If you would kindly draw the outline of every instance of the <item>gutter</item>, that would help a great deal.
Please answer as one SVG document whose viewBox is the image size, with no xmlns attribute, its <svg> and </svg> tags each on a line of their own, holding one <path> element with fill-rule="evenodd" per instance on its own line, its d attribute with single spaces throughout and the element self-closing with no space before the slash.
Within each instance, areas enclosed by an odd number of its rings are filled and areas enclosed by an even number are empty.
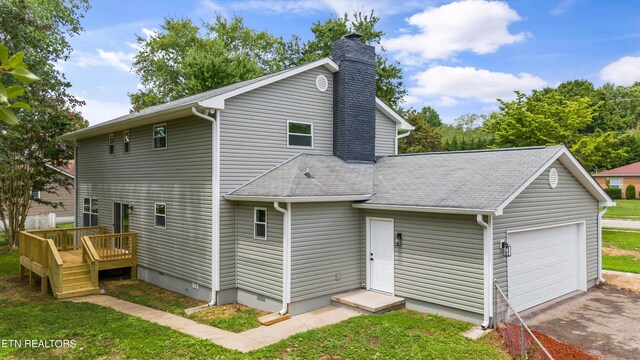
<svg viewBox="0 0 640 360">
<path fill-rule="evenodd" d="M 493 227 L 492 216 L 488 216 L 488 222 L 483 221 L 483 215 L 477 214 L 476 218 L 477 222 L 483 229 L 484 278 L 484 314 L 483 323 L 481 324 L 483 331 L 490 327 L 493 314 L 493 302 L 494 300 L 493 287 Z"/>
<path fill-rule="evenodd" d="M 416 212 L 435 213 L 452 214 L 475 215 L 479 214 L 486 215 L 498 215 L 495 210 L 487 209 L 477 209 L 457 208 L 435 207 L 414 206 L 408 205 L 389 205 L 379 204 L 359 203 L 355 203 L 351 205 L 353 208 L 366 209 L 381 210 L 404 211 Z"/>
<path fill-rule="evenodd" d="M 409 130 L 406 132 L 402 134 L 398 134 L 397 130 L 396 129 L 395 144 L 395 155 L 398 155 L 398 140 L 405 137 L 409 136 L 411 134 L 411 130 Z"/>
<path fill-rule="evenodd" d="M 598 275 L 597 280 L 598 284 L 604 284 L 606 280 L 603 278 L 602 271 L 602 219 L 603 215 L 607 212 L 608 208 L 605 206 L 602 210 L 598 212 Z"/>
<path fill-rule="evenodd" d="M 212 122 L 212 215 L 212 248 L 211 252 L 212 266 L 211 300 L 207 306 L 212 306 L 216 305 L 217 299 L 217 293 L 220 289 L 220 255 L 219 211 L 220 205 L 220 181 L 219 177 L 220 135 L 220 127 L 219 123 L 220 117 L 220 111 L 215 111 L 215 119 L 207 115 L 198 112 L 194 106 L 191 109 L 192 114 L 200 118 Z"/>
<path fill-rule="evenodd" d="M 290 302 L 291 282 L 291 203 L 286 203 L 286 210 L 279 206 L 278 202 L 274 202 L 274 208 L 283 214 L 283 253 L 282 300 L 282 308 L 279 312 L 280 315 L 285 315 L 288 311 L 288 306 Z"/>
</svg>

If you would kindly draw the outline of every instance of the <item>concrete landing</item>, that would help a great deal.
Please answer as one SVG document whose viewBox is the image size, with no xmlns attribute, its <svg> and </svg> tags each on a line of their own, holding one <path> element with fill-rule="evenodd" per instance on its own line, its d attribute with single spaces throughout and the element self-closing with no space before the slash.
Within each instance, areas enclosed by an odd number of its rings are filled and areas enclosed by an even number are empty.
<svg viewBox="0 0 640 360">
<path fill-rule="evenodd" d="M 483 330 L 481 326 L 474 326 L 463 334 L 464 337 L 474 340 L 476 340 L 493 331 L 492 329 Z"/>
<path fill-rule="evenodd" d="M 361 289 L 335 295 L 331 299 L 334 304 L 339 305 L 345 305 L 371 314 L 380 313 L 401 308 L 403 308 L 405 303 L 405 299 L 398 297 Z"/>
</svg>

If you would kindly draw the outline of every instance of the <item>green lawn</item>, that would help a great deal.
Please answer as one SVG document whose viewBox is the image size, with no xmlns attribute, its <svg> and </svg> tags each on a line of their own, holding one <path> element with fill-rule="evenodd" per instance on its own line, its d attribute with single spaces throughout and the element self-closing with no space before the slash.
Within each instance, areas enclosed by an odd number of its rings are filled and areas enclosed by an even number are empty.
<svg viewBox="0 0 640 360">
<path fill-rule="evenodd" d="M 0 255 L 0 266 L 10 270 L 0 275 L 0 339 L 60 339 L 77 340 L 76 348 L 61 349 L 0 347 L 0 357 L 33 358 L 70 358 L 79 359 L 112 358 L 162 359 L 169 358 L 202 359 L 206 358 L 229 359 L 273 359 L 288 358 L 311 359 L 360 359 L 387 358 L 458 359 L 462 358 L 483 359 L 510 359 L 493 332 L 476 342 L 460 336 L 462 332 L 470 328 L 471 324 L 442 317 L 403 310 L 376 316 L 361 316 L 336 324 L 293 336 L 278 343 L 247 354 L 241 354 L 153 323 L 92 304 L 55 301 L 49 296 L 41 296 L 37 288 L 30 288 L 25 280 L 17 280 L 17 268 L 12 253 Z"/>
<path fill-rule="evenodd" d="M 615 200 L 617 206 L 609 207 L 603 218 L 614 219 L 619 219 L 640 220 L 640 200 Z"/>
<path fill-rule="evenodd" d="M 603 241 L 603 268 L 609 270 L 620 271 L 625 272 L 640 273 L 640 231 L 626 230 L 618 230 L 605 228 L 602 233 Z"/>
</svg>

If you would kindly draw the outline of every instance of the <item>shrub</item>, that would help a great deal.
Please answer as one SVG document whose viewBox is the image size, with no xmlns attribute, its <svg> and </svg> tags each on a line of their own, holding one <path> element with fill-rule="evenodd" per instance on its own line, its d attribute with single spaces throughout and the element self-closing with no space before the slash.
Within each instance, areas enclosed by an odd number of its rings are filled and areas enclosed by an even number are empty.
<svg viewBox="0 0 640 360">
<path fill-rule="evenodd" d="M 616 199 L 621 199 L 622 191 L 622 189 L 618 188 L 606 188 L 605 191 L 609 196 L 610 197 L 615 200 Z"/>
<path fill-rule="evenodd" d="M 631 184 L 626 187 L 625 194 L 626 199 L 630 200 L 636 198 L 636 189 L 634 185 L 632 184 Z"/>
</svg>

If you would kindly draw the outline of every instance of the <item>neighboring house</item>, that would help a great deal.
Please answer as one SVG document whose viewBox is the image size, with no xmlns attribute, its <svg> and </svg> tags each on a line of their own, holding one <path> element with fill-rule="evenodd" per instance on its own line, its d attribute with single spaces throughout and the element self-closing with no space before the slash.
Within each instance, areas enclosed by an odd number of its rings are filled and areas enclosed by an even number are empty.
<svg viewBox="0 0 640 360">
<path fill-rule="evenodd" d="M 505 304 L 494 293 L 494 277 L 520 310 L 577 290 L 585 291 L 596 283 L 600 275 L 598 207 L 614 204 L 564 146 L 396 156 L 398 133 L 413 128 L 375 96 L 375 50 L 350 36 L 333 44 L 333 57 L 157 106 L 65 135 L 64 140 L 76 143 L 77 225 L 106 225 L 111 232 L 134 231 L 138 233 L 138 278 L 178 292 L 222 304 L 236 301 L 262 310 L 300 313 L 328 305 L 333 294 L 361 288 L 405 297 L 409 308 L 440 313 L 489 325 L 491 318 L 506 316 Z M 504 257 L 507 243 L 512 257 Z"/>
<path fill-rule="evenodd" d="M 618 188 L 622 189 L 622 198 L 626 198 L 625 190 L 628 185 L 634 185 L 636 190 L 636 196 L 640 188 L 640 162 L 635 163 L 612 169 L 592 175 L 602 188 Z"/>
<path fill-rule="evenodd" d="M 69 223 L 74 223 L 75 201 L 73 186 L 69 190 L 61 185 L 55 194 L 44 192 L 33 192 L 31 197 L 57 203 L 62 204 L 56 208 L 33 201 L 28 213 L 26 224 L 26 228 L 54 227 L 58 224 Z M 55 167 L 47 164 L 46 166 L 58 172 L 60 177 L 64 177 L 73 183 L 74 179 L 74 160 L 70 160 L 66 166 L 62 167 Z"/>
</svg>

